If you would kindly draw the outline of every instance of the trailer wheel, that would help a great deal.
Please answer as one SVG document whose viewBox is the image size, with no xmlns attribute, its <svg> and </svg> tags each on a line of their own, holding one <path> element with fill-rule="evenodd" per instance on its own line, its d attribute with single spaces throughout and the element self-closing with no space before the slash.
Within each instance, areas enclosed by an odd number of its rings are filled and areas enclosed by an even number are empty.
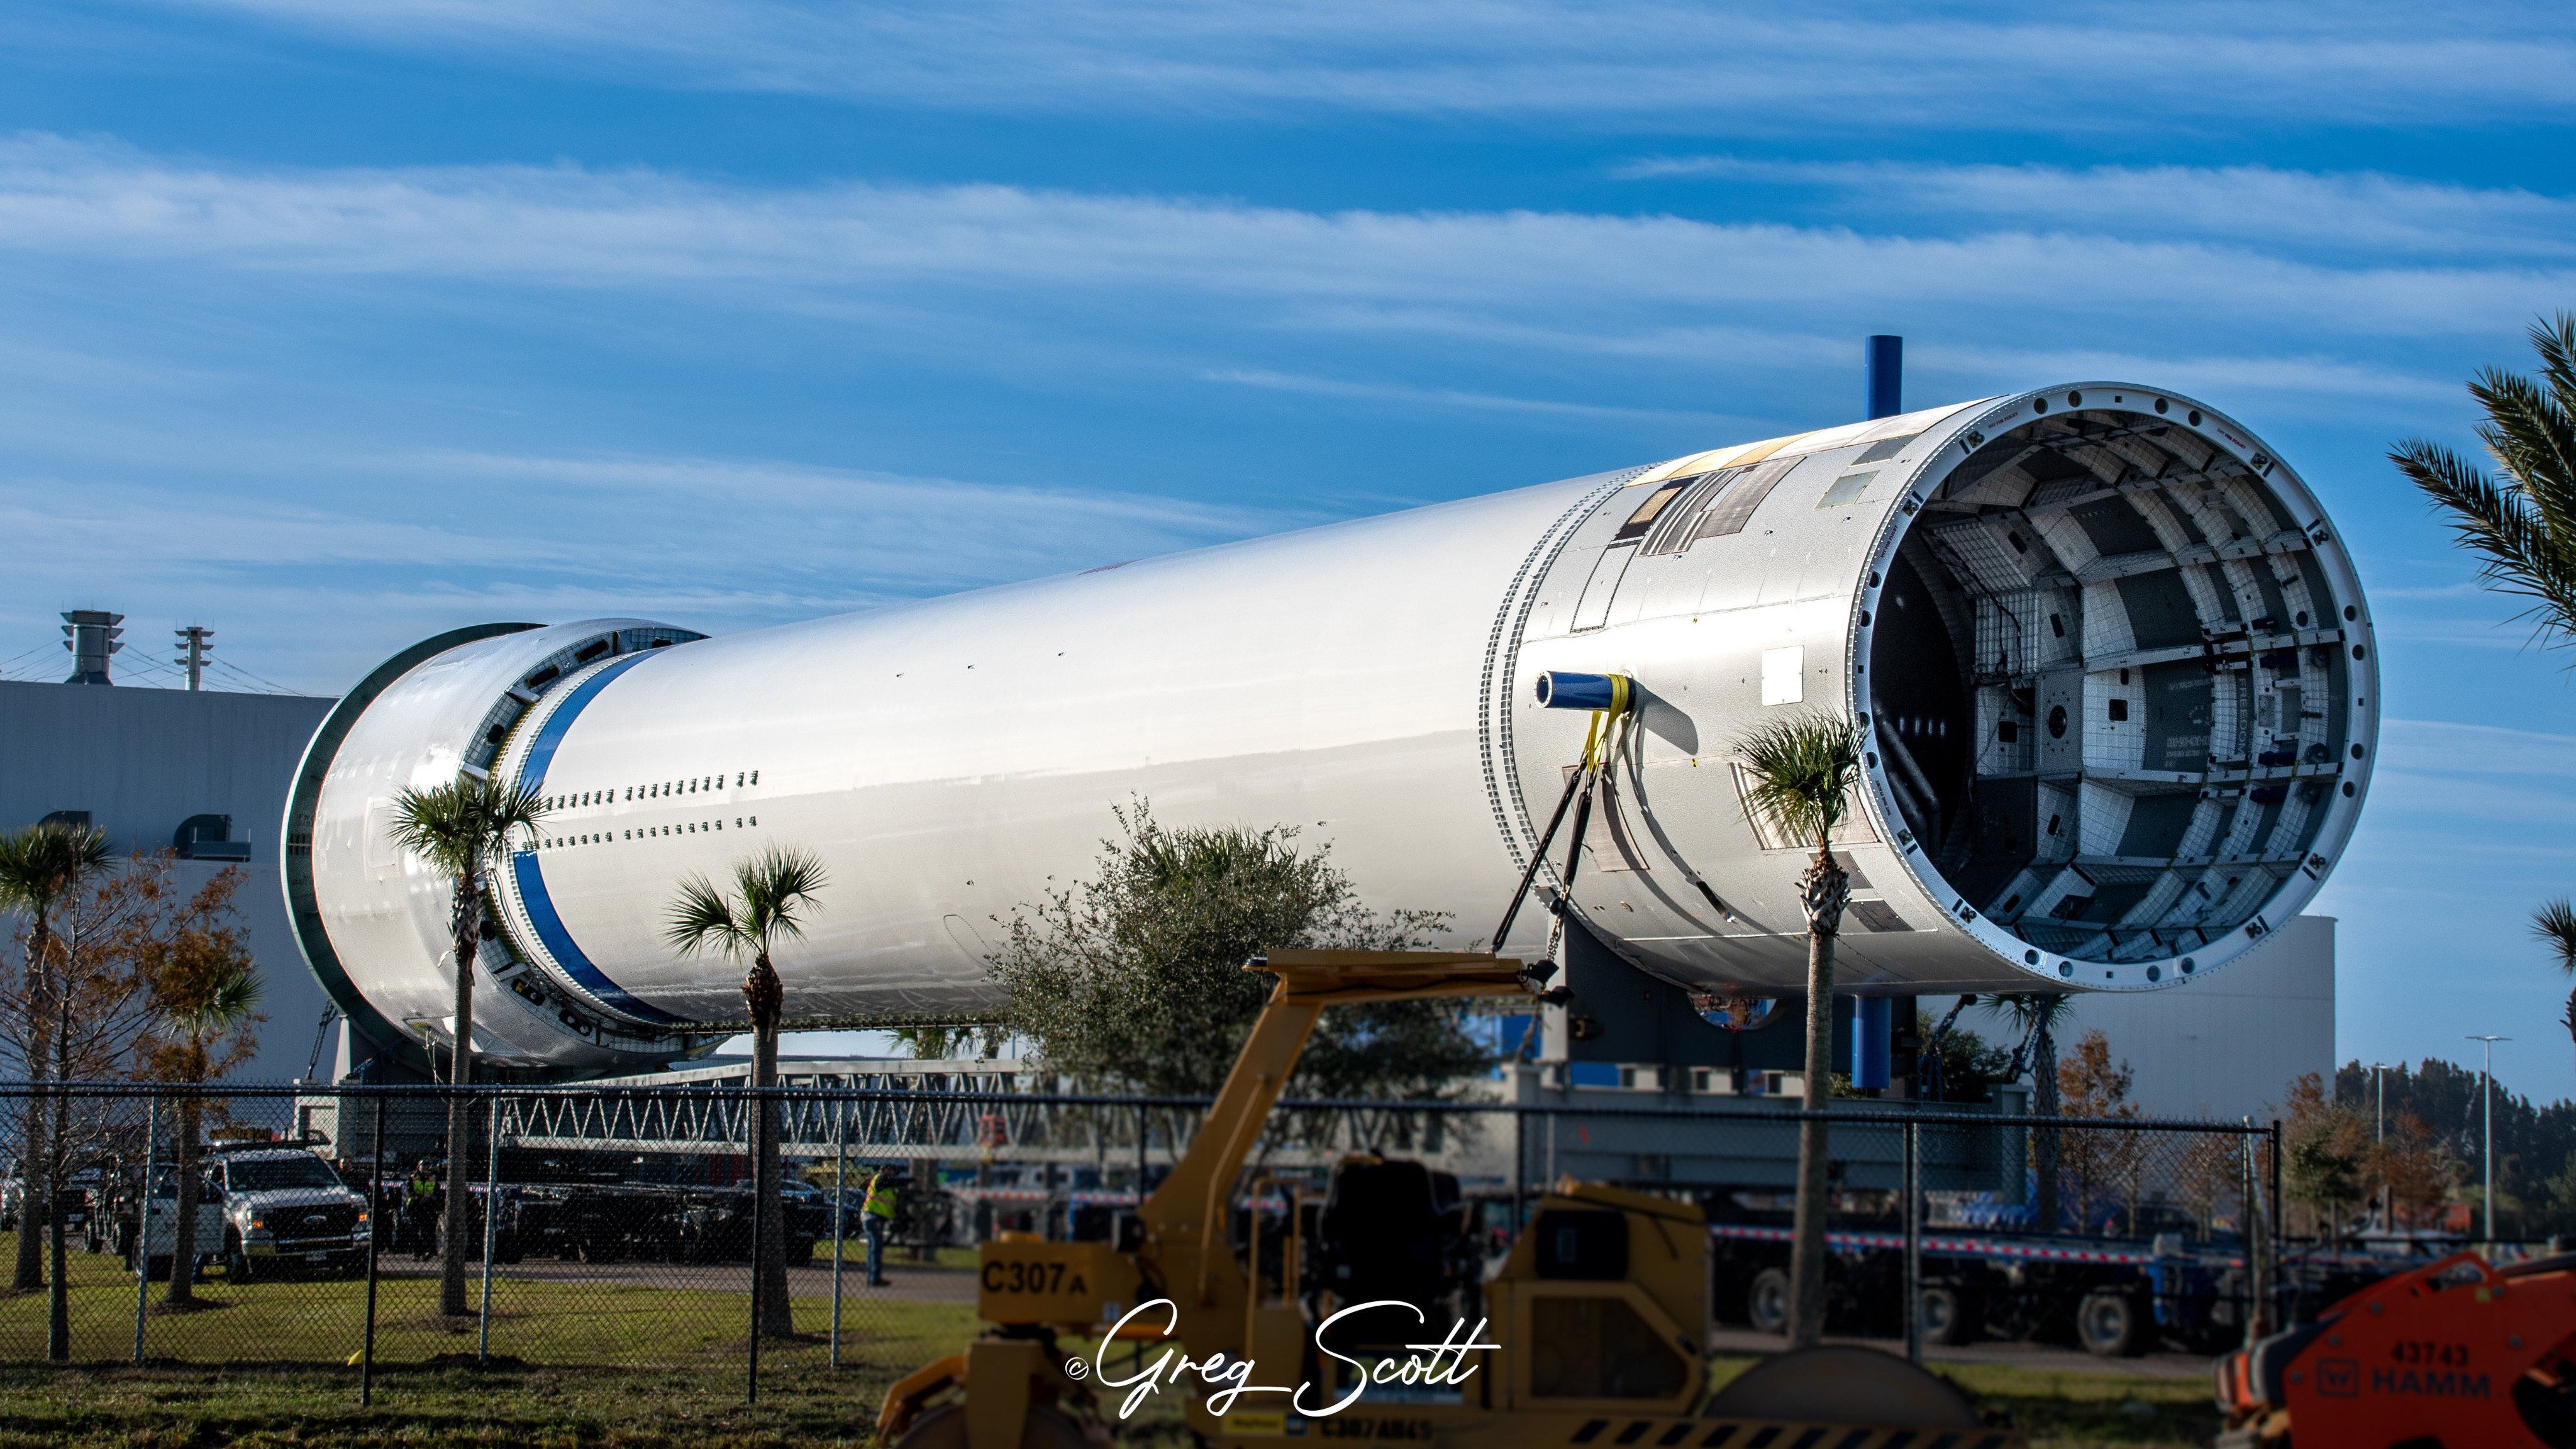
<svg viewBox="0 0 2576 1449">
<path fill-rule="evenodd" d="M 1920 1311 L 1924 1341 L 1941 1346 L 1959 1346 L 1975 1342 L 1981 1335 L 1981 1315 L 1972 1296 L 1954 1285 L 1930 1284 L 1922 1289 Z"/>
<path fill-rule="evenodd" d="M 2081 1300 L 2076 1317 L 2077 1334 L 2084 1348 L 2097 1356 L 2109 1358 L 2136 1357 L 2146 1350 L 2152 1329 L 2145 1305 L 2136 1297 L 2117 1290 L 2097 1289 Z"/>
<path fill-rule="evenodd" d="M 1749 1325 L 1757 1332 L 1768 1334 L 1785 1334 L 1788 1328 L 1791 1288 L 1789 1276 L 1784 1268 L 1770 1267 L 1755 1273 L 1747 1290 L 1746 1315 Z"/>
<path fill-rule="evenodd" d="M 967 1411 L 963 1402 L 954 1402 L 927 1409 L 895 1443 L 893 1449 L 967 1449 Z M 1081 1430 L 1069 1417 L 1051 1408 L 1032 1406 L 1024 1417 L 1019 1449 L 1089 1449 Z"/>
</svg>

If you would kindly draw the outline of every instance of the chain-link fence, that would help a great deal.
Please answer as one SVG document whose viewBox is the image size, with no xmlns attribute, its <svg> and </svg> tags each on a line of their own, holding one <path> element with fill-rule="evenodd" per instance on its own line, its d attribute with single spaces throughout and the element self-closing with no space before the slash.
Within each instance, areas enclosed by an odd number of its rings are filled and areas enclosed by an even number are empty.
<svg viewBox="0 0 2576 1449">
<path fill-rule="evenodd" d="M 182 1088 L 127 1085 L 0 1089 L 0 1264 L 20 1290 L 0 1298 L 0 1360 L 343 1365 L 362 1390 L 378 1365 L 500 1358 L 530 1364 L 696 1368 L 757 1381 L 785 1365 L 907 1367 L 953 1351 L 975 1332 L 975 1244 L 1000 1233 L 1129 1242 L 1135 1206 L 1187 1148 L 1204 1102 L 1186 1099 L 855 1087 L 824 1082 L 756 1092 L 737 1086 Z M 2323 1303 L 2405 1260 L 2374 1243 L 2281 1249 L 2275 1128 L 1995 1115 L 1929 1104 L 1855 1103 L 1829 1114 L 1833 1329 L 1958 1343 L 1981 1334 L 2080 1342 L 2102 1353 L 2219 1345 Z M 1272 1116 L 1231 1214 L 1238 1244 L 1255 1240 L 1263 1214 L 1302 1213 L 1308 1297 L 1370 1292 L 1372 1277 L 1444 1263 L 1464 1309 L 1550 1183 L 1569 1176 L 1696 1200 L 1709 1222 L 1713 1319 L 1767 1333 L 1784 1318 L 1800 1113 L 1724 1095 L 1557 1088 L 1527 1070 L 1492 1084 L 1488 1099 L 1437 1103 L 1289 1102 Z M 784 1243 L 785 1333 L 752 1334 L 763 1290 L 749 1260 L 772 1211 Z M 465 1233 L 443 1243 L 450 1104 L 467 1107 Z M 749 1190 L 761 1101 L 775 1104 L 787 1182 L 776 1204 Z M 199 1201 L 179 1202 L 183 1145 Z"/>
</svg>

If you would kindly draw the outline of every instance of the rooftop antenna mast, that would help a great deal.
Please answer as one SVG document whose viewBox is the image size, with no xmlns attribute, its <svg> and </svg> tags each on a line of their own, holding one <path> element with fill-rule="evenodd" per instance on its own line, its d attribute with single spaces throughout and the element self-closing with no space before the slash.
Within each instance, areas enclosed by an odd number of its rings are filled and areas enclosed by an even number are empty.
<svg viewBox="0 0 2576 1449">
<path fill-rule="evenodd" d="M 192 692 L 200 691 L 203 670 L 209 659 L 214 630 L 193 624 L 174 631 L 182 653 L 175 663 L 186 670 L 187 689 Z"/>
</svg>

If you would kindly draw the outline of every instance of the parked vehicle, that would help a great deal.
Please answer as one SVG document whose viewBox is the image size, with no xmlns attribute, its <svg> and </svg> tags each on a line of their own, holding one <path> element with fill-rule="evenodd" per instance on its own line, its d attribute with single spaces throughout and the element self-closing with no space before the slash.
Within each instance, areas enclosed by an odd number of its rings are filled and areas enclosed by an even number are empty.
<svg viewBox="0 0 2576 1449">
<path fill-rule="evenodd" d="M 2100 1357 L 2129 1357 L 2163 1345 L 2197 1353 L 2215 1353 L 2241 1340 L 2249 1306 L 2247 1265 L 2241 1244 L 2225 1234 L 2197 1242 L 2173 1231 L 2144 1238 L 1937 1230 L 1922 1233 L 1924 1336 L 1934 1344 L 1959 1345 L 1990 1337 L 2078 1344 Z M 1791 1229 L 1770 1224 L 1716 1223 L 1709 1228 L 1714 1293 L 1720 1315 L 1764 1332 L 1786 1332 Z M 1828 1324 L 1837 1330 L 1894 1336 L 1903 1333 L 1903 1233 L 1885 1228 L 1829 1231 Z M 2295 1318 L 2412 1264 L 2399 1255 L 2291 1247 L 2281 1259 L 2281 1289 Z"/>
<path fill-rule="evenodd" d="M 155 1169 L 144 1216 L 147 1231 L 142 1246 L 142 1271 L 154 1281 L 166 1281 L 176 1237 L 175 1168 L 165 1163 Z M 196 1252 L 203 1257 L 213 1256 L 224 1242 L 226 1223 L 224 1200 L 212 1178 L 200 1173 L 195 1236 Z M 113 1243 L 129 1272 L 137 1270 L 138 1246 L 133 1186 L 130 1181 L 119 1190 L 109 1213 L 115 1222 Z"/>
<path fill-rule="evenodd" d="M 205 1180 L 222 1202 L 223 1222 L 219 1240 L 228 1278 L 236 1284 L 292 1268 L 316 1269 L 330 1274 L 353 1275 L 363 1272 L 372 1214 L 364 1197 L 346 1186 L 328 1162 L 310 1150 L 264 1146 L 211 1153 Z"/>
</svg>

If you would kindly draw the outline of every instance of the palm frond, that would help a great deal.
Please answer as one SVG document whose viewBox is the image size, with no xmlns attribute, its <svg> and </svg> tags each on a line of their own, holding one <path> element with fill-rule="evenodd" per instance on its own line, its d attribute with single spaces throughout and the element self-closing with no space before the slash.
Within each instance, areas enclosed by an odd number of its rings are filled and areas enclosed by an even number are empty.
<svg viewBox="0 0 2576 1449">
<path fill-rule="evenodd" d="M 2531 926 L 2532 934 L 2550 947 L 2556 964 L 2563 971 L 2576 975 L 2576 906 L 2565 896 L 2545 904 L 2534 913 Z"/>
<path fill-rule="evenodd" d="M 0 835 L 0 908 L 42 913 L 81 882 L 109 867 L 116 857 L 104 830 L 91 826 L 40 823 Z"/>
<path fill-rule="evenodd" d="M 2014 1030 L 2025 1033 L 2045 1026 L 2052 1034 L 2070 1018 L 2075 1007 L 2072 995 L 2047 992 L 2021 993 L 2003 993 L 1987 998 L 1982 1009 L 1990 1015 L 2009 1023 Z"/>
<path fill-rule="evenodd" d="M 739 955 L 752 944 L 752 937 L 737 914 L 731 901 L 704 876 L 692 876 L 680 882 L 679 893 L 666 919 L 665 941 L 679 954 L 686 956 L 710 950 L 728 956 Z"/>
<path fill-rule="evenodd" d="M 2515 465 L 2509 468 L 2517 478 L 2542 477 L 2555 480 L 2561 493 L 2576 492 L 2576 314 L 2561 312 L 2552 323 L 2536 323 L 2526 332 L 2542 364 L 2532 400 L 2524 407 L 2518 430 L 2523 444 Z"/>
<path fill-rule="evenodd" d="M 828 881 L 819 859 L 801 850 L 772 845 L 736 865 L 730 895 L 702 875 L 684 879 L 666 920 L 665 942 L 682 956 L 710 950 L 729 957 L 755 956 L 769 951 L 776 942 L 802 936 L 801 910 L 818 907 L 817 895 Z"/>
<path fill-rule="evenodd" d="M 188 974 L 183 983 L 166 984 L 158 1006 L 164 1019 L 180 1033 L 200 1037 L 225 1035 L 254 1019 L 265 990 L 254 965 L 246 958 L 235 958 L 208 972 Z"/>
<path fill-rule="evenodd" d="M 736 865 L 736 884 L 746 928 L 765 948 L 775 940 L 802 937 L 801 907 L 818 907 L 817 894 L 827 882 L 820 860 L 805 852 L 772 844 L 751 860 Z"/>
<path fill-rule="evenodd" d="M 2556 407 L 2562 415 L 2576 417 L 2576 313 L 2560 312 L 2551 323 L 2535 322 L 2526 333 L 2542 361 L 2542 375 L 2548 382 Z"/>
<path fill-rule="evenodd" d="M 2444 447 L 2422 439 L 2403 441 L 2387 456 L 2448 520 L 2460 545 L 2481 559 L 2481 574 L 2493 589 L 2529 599 L 2550 643 L 2576 642 L 2576 314 L 2560 314 L 2552 324 L 2535 324 L 2528 335 L 2544 366 L 2536 379 L 2486 367 L 2467 386 L 2487 417 L 2476 432 L 2503 476 L 2493 479 Z"/>
<path fill-rule="evenodd" d="M 1757 812 L 1769 818 L 1792 840 L 1826 845 L 1849 809 L 1849 790 L 1860 766 L 1857 734 L 1849 721 L 1834 715 L 1812 714 L 1767 721 L 1740 738 L 1735 747 L 1752 774 L 1747 803 Z"/>
<path fill-rule="evenodd" d="M 507 850 L 513 834 L 539 825 L 547 811 L 533 791 L 512 789 L 495 777 L 480 778 L 460 774 L 456 779 L 424 790 L 407 788 L 396 796 L 391 833 L 394 843 L 424 858 L 444 874 L 461 875 L 478 869 Z"/>
</svg>

